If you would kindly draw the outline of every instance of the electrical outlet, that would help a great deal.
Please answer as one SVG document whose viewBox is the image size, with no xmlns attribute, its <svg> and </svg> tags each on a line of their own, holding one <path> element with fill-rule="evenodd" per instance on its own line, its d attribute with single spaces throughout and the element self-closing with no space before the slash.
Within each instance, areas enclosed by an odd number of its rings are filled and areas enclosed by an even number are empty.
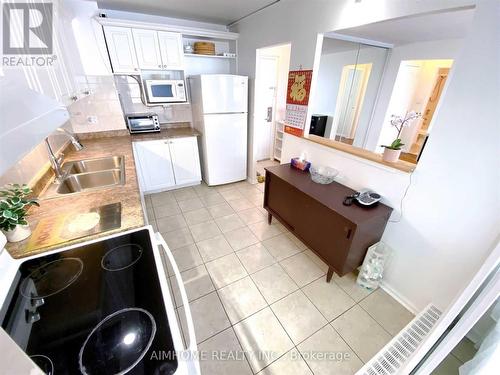
<svg viewBox="0 0 500 375">
<path fill-rule="evenodd" d="M 97 124 L 98 122 L 98 117 L 96 116 L 88 116 L 87 118 L 87 122 L 90 124 Z"/>
</svg>

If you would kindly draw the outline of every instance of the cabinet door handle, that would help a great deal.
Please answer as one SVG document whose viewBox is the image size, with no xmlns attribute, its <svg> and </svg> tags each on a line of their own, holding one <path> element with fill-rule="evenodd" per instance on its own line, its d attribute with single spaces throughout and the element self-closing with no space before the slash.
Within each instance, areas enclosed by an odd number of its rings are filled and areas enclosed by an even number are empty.
<svg viewBox="0 0 500 375">
<path fill-rule="evenodd" d="M 349 239 L 352 233 L 352 229 L 347 227 L 344 229 L 347 231 L 346 238 Z"/>
</svg>

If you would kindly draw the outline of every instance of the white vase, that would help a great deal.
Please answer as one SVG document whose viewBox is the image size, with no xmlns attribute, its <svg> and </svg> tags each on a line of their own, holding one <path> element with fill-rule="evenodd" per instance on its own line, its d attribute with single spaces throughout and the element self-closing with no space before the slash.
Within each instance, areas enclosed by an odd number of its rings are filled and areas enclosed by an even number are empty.
<svg viewBox="0 0 500 375">
<path fill-rule="evenodd" d="M 390 149 L 386 147 L 384 150 L 382 159 L 387 162 L 391 162 L 393 163 L 398 161 L 401 153 L 401 150 L 398 150 Z"/>
<path fill-rule="evenodd" d="M 23 240 L 27 238 L 31 235 L 31 230 L 29 226 L 30 225 L 17 225 L 14 229 L 6 231 L 2 229 L 2 231 L 5 235 L 7 239 L 8 242 L 18 242 Z"/>
</svg>

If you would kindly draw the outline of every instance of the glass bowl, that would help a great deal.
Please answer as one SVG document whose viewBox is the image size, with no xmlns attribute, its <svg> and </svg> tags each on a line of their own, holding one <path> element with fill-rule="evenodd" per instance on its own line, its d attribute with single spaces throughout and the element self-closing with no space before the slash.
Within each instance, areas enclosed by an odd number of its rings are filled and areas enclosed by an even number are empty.
<svg viewBox="0 0 500 375">
<path fill-rule="evenodd" d="M 334 181 L 334 178 L 338 175 L 339 171 L 333 168 L 328 167 L 324 166 L 316 167 L 311 166 L 310 169 L 311 179 L 315 182 L 321 184 L 329 184 Z"/>
</svg>

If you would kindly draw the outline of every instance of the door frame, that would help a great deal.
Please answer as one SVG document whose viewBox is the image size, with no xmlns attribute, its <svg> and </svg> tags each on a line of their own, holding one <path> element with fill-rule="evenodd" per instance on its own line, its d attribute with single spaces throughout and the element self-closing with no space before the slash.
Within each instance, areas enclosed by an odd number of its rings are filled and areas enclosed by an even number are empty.
<svg viewBox="0 0 500 375">
<path fill-rule="evenodd" d="M 248 165 L 247 170 L 247 181 L 251 183 L 256 183 L 257 181 L 256 175 L 257 149 L 256 135 L 257 131 L 255 108 L 256 103 L 258 102 L 257 97 L 256 83 L 259 69 L 259 60 L 260 54 L 265 55 L 265 50 L 270 48 L 283 47 L 287 46 L 289 55 L 291 52 L 291 42 L 287 41 L 282 43 L 262 47 L 256 49 L 256 64 L 253 89 L 253 103 L 250 104 L 254 107 L 249 109 L 252 113 L 252 117 L 249 122 L 248 145 L 248 156 L 247 161 Z M 280 81 L 279 84 L 287 85 L 287 81 L 281 83 Z M 271 150 L 274 150 L 274 144 L 271 145 Z M 275 125 L 273 122 L 273 133 L 275 130 Z M 269 157 L 274 158 L 274 153 Z"/>
<path fill-rule="evenodd" d="M 276 117 L 277 97 L 277 90 L 279 82 L 279 70 L 280 56 L 263 53 L 257 55 L 255 87 L 255 95 L 254 121 L 255 133 L 256 137 L 259 133 L 259 127 L 263 120 L 256 117 L 255 113 L 259 111 L 255 110 L 261 104 L 257 97 L 260 97 L 260 90 L 265 88 L 260 87 L 261 81 L 259 78 L 261 71 L 261 60 L 264 59 L 274 60 L 276 64 L 274 91 L 272 103 L 272 109 L 271 123 L 269 129 L 269 152 L 267 156 L 268 159 L 272 159 L 274 156 L 273 148 L 274 144 L 275 126 L 274 122 Z M 259 143 L 256 138 L 255 157 L 256 161 L 259 161 L 258 154 Z"/>
</svg>

